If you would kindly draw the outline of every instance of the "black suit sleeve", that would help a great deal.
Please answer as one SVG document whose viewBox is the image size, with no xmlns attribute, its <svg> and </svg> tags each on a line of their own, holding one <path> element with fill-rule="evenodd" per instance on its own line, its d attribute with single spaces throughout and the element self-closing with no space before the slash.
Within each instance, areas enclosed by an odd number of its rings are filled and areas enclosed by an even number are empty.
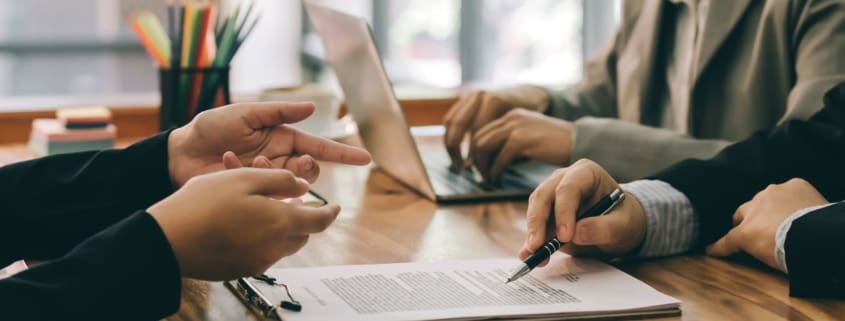
<svg viewBox="0 0 845 321">
<path fill-rule="evenodd" d="M 19 259 L 40 259 L 44 263 L 0 282 L 0 320 L 54 320 L 83 318 L 93 320 L 155 320 L 178 310 L 181 285 L 178 263 L 166 238 L 156 221 L 143 210 L 171 193 L 173 188 L 169 177 L 167 147 L 168 133 L 162 133 L 124 149 L 59 155 L 10 165 L 0 169 L 0 258 L 0 267 Z"/>
<path fill-rule="evenodd" d="M 795 296 L 810 297 L 824 297 L 845 299 L 845 238 L 842 233 L 845 229 L 845 202 L 841 202 L 807 214 L 799 218 L 793 222 L 786 239 L 785 248 L 786 259 L 790 280 L 790 294 Z"/>
<path fill-rule="evenodd" d="M 138 209 L 144 209 L 173 192 L 168 170 L 167 139 L 169 133 L 162 133 L 124 149 L 59 155 L 13 164 L 0 168 L 0 257 L 0 268 L 18 259 L 32 259 L 47 260 L 59 257 L 84 240 L 130 215 Z"/>
<path fill-rule="evenodd" d="M 686 160 L 652 177 L 669 183 L 688 197 L 699 218 L 699 236 L 696 246 L 697 251 L 723 236 L 732 226 L 732 216 L 736 209 L 770 184 L 778 184 L 792 178 L 802 178 L 808 181 L 829 200 L 842 200 L 845 196 L 845 143 L 843 136 L 845 129 L 845 84 L 826 93 L 824 108 L 807 121 L 793 120 L 779 126 L 770 133 L 761 131 L 746 140 L 728 147 L 711 160 Z M 792 286 L 802 288 L 803 277 L 794 277 Z M 842 256 L 844 252 L 826 254 L 817 260 L 827 260 L 832 255 Z M 845 265 L 832 259 L 831 264 L 839 263 L 838 269 L 845 270 Z M 839 242 L 845 242 L 845 233 L 839 233 Z"/>
<path fill-rule="evenodd" d="M 140 211 L 89 238 L 74 248 L 65 256 L 45 263 L 0 281 L 0 320 L 157 320 L 177 311 L 180 300 L 181 281 L 178 264 L 166 238 L 156 221 L 147 212 Z"/>
</svg>

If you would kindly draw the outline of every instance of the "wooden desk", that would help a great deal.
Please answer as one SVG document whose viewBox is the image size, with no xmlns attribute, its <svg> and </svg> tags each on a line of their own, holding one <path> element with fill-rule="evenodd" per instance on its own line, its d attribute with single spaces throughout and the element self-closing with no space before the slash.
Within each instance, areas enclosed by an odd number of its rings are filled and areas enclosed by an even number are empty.
<svg viewBox="0 0 845 321">
<path fill-rule="evenodd" d="M 277 263 L 277 267 L 297 267 L 330 265 L 386 263 L 503 257 L 515 255 L 524 239 L 526 202 L 504 202 L 466 205 L 437 206 L 401 186 L 383 173 L 375 169 L 323 164 L 321 179 L 312 187 L 332 202 L 343 206 L 343 210 L 335 223 L 324 233 L 312 236 L 309 242 L 300 252 Z M 809 300 L 790 298 L 788 294 L 788 280 L 783 275 L 752 262 L 728 261 L 699 256 L 687 256 L 643 261 L 630 260 L 613 263 L 618 267 L 665 293 L 681 300 L 683 313 L 680 318 L 665 318 L 656 320 L 836 320 L 845 317 L 845 302 L 829 300 Z M 181 311 L 167 320 L 260 320 L 251 313 L 220 283 L 184 280 Z M 21 144 L 0 149 L 0 164 L 27 156 Z"/>
</svg>

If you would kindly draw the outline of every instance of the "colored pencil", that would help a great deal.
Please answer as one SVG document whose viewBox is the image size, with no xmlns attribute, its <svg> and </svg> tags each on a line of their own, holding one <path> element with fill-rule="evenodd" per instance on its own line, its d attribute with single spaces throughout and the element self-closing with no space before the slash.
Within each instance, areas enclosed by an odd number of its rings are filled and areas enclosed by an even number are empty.
<svg viewBox="0 0 845 321">
<path fill-rule="evenodd" d="M 132 19 L 131 26 L 139 38 L 143 46 L 151 57 L 161 66 L 166 66 L 168 63 L 153 39 L 152 35 L 147 32 L 144 28 L 141 23 L 138 19 Z"/>
<path fill-rule="evenodd" d="M 177 38 L 176 21 L 176 9 L 173 1 L 168 1 L 167 10 L 168 8 L 168 31 L 169 39 L 171 43 L 171 61 L 170 63 L 171 67 L 178 67 L 178 55 L 175 53 L 179 51 L 177 47 L 178 42 Z"/>
<path fill-rule="evenodd" d="M 151 11 L 141 11 L 131 16 L 130 25 L 145 49 L 163 72 L 173 70 L 174 79 L 172 84 L 173 101 L 167 103 L 171 109 L 168 115 L 173 124 L 181 124 L 203 110 L 223 102 L 224 93 L 221 89 L 222 74 L 229 66 L 240 47 L 256 27 L 260 17 L 256 12 L 255 1 L 250 1 L 246 6 L 235 6 L 231 12 L 225 13 L 217 7 L 213 1 L 205 0 L 166 0 L 167 12 L 167 29 Z"/>
<path fill-rule="evenodd" d="M 171 45 L 166 32 L 158 19 L 150 12 L 142 12 L 136 18 L 150 36 L 160 54 L 165 62 L 161 67 L 170 68 L 171 50 Z"/>
</svg>

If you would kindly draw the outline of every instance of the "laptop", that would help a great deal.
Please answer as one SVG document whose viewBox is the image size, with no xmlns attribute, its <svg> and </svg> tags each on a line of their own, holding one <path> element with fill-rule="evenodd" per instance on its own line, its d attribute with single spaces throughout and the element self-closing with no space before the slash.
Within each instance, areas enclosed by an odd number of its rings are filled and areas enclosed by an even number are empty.
<svg viewBox="0 0 845 321">
<path fill-rule="evenodd" d="M 466 201 L 525 199 L 556 167 L 535 161 L 526 161 L 510 167 L 503 173 L 500 185 L 490 186 L 482 183 L 481 175 L 475 170 L 451 171 L 450 166 L 451 160 L 444 147 L 425 144 L 418 146 L 411 133 L 387 75 L 372 36 L 371 30 L 365 19 L 306 1 L 306 10 L 311 21 L 322 41 L 326 60 L 335 72 L 344 94 L 347 109 L 357 124 L 360 136 L 365 147 L 371 154 L 376 164 L 396 180 L 423 196 L 440 203 Z"/>
</svg>

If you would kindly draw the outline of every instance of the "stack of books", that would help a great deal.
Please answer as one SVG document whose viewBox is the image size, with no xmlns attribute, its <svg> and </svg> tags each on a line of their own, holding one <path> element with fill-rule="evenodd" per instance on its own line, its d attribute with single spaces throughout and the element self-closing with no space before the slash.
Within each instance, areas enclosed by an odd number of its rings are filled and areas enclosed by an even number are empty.
<svg viewBox="0 0 845 321">
<path fill-rule="evenodd" d="M 116 128 L 111 122 L 111 113 L 106 107 L 89 107 L 58 110 L 56 119 L 34 119 L 29 144 L 29 149 L 38 156 L 45 156 L 66 153 L 95 150 L 108 149 L 113 148 L 116 135 Z"/>
</svg>

